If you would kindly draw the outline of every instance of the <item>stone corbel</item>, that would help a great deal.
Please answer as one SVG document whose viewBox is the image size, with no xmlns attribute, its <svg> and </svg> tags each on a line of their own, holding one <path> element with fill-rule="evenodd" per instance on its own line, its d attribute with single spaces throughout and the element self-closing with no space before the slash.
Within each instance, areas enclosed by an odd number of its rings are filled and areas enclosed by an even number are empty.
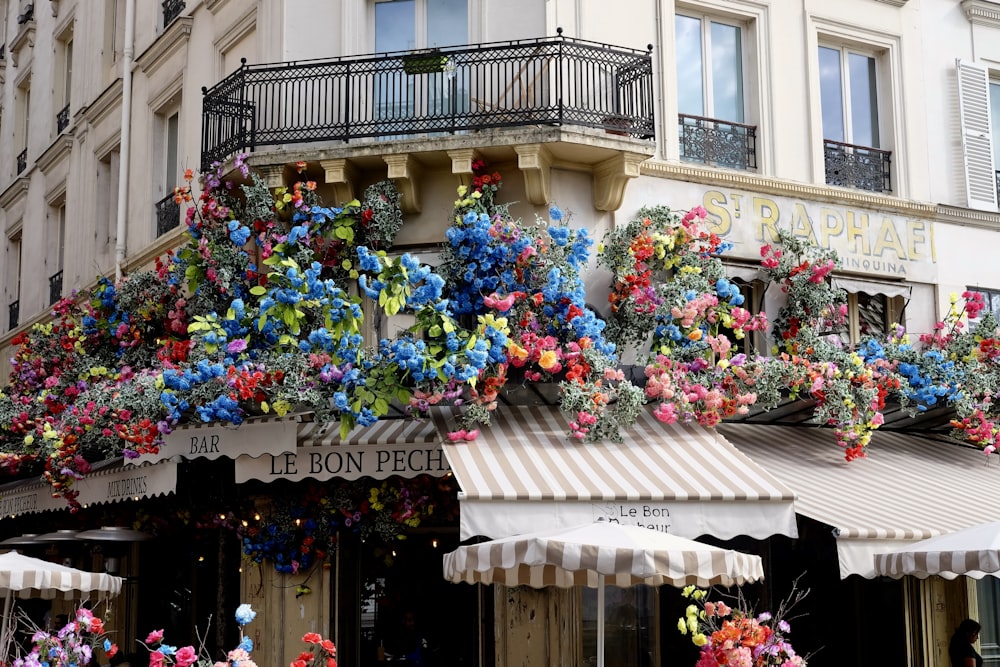
<svg viewBox="0 0 1000 667">
<path fill-rule="evenodd" d="M 388 177 L 394 181 L 400 193 L 400 208 L 405 213 L 420 213 L 421 207 L 417 183 L 419 172 L 419 165 L 409 154 L 382 155 L 388 167 Z"/>
<path fill-rule="evenodd" d="M 320 160 L 320 165 L 324 171 L 326 184 L 333 187 L 335 204 L 340 205 L 355 199 L 354 189 L 358 177 L 356 167 L 346 159 Z"/>
<path fill-rule="evenodd" d="M 514 145 L 514 149 L 518 156 L 518 167 L 523 173 L 527 198 L 531 204 L 542 206 L 547 205 L 550 201 L 550 186 L 551 156 L 547 148 L 542 144 Z"/>
<path fill-rule="evenodd" d="M 458 176 L 459 184 L 467 187 L 471 187 L 473 176 L 473 169 L 472 164 L 477 158 L 479 153 L 474 149 L 463 149 L 457 150 L 447 151 L 447 155 L 451 158 L 452 164 L 452 173 Z"/>
<path fill-rule="evenodd" d="M 630 179 L 635 178 L 640 175 L 640 166 L 649 156 L 637 153 L 623 152 L 596 164 L 593 168 L 593 177 L 594 205 L 597 210 L 608 212 L 617 210 L 621 205 L 623 198 L 625 187 Z"/>
<path fill-rule="evenodd" d="M 254 167 L 269 189 L 273 189 L 286 186 L 284 175 L 285 165 L 280 164 L 276 165 L 260 165 Z"/>
</svg>

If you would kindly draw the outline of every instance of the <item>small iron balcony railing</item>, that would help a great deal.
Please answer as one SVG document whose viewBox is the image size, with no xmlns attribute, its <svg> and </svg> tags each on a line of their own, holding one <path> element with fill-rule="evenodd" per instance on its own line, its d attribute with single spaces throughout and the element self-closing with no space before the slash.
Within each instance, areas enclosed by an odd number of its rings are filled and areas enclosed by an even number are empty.
<svg viewBox="0 0 1000 667">
<path fill-rule="evenodd" d="M 49 305 L 54 304 L 62 298 L 63 282 L 63 271 L 61 270 L 49 277 Z"/>
<path fill-rule="evenodd" d="M 562 37 L 561 28 L 556 37 L 440 48 L 426 51 L 385 53 L 329 59 L 243 66 L 203 93 L 202 166 L 263 146 L 308 142 L 350 141 L 358 138 L 393 137 L 429 133 L 451 133 L 527 125 L 584 126 L 643 139 L 654 138 L 653 76 L 651 50 L 639 51 Z"/>
<path fill-rule="evenodd" d="M 57 133 L 61 133 L 68 127 L 70 118 L 70 109 L 68 104 L 57 113 Z"/>
<path fill-rule="evenodd" d="M 829 140 L 824 140 L 826 184 L 885 193 L 891 192 L 890 151 Z"/>
<path fill-rule="evenodd" d="M 1000 170 L 995 171 L 995 176 L 997 195 L 998 202 L 1000 202 Z"/>
<path fill-rule="evenodd" d="M 27 164 L 27 147 L 18 154 L 16 159 L 17 165 L 17 173 L 18 175 L 22 173 L 26 170 Z"/>
<path fill-rule="evenodd" d="M 184 9 L 186 5 L 183 0 L 164 0 L 162 4 L 163 14 L 163 25 L 165 29 L 175 19 L 179 16 Z"/>
<path fill-rule="evenodd" d="M 0 60 L 4 60 L 6 56 L 6 47 L 5 42 L 4 44 L 0 44 Z"/>
<path fill-rule="evenodd" d="M 169 195 L 158 201 L 155 205 L 156 231 L 157 237 L 161 236 L 180 225 L 180 204 L 176 202 L 173 192 Z"/>
<path fill-rule="evenodd" d="M 756 126 L 686 114 L 679 114 L 678 121 L 680 144 L 680 157 L 685 160 L 711 165 L 743 170 L 756 169 Z"/>
<path fill-rule="evenodd" d="M 18 327 L 19 323 L 19 299 L 10 303 L 8 307 L 8 329 L 12 330 Z"/>
</svg>

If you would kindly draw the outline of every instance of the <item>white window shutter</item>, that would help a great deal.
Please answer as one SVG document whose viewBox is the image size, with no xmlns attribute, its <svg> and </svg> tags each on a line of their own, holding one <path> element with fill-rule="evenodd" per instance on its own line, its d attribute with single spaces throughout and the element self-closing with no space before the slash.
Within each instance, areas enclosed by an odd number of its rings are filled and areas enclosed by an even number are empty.
<svg viewBox="0 0 1000 667">
<path fill-rule="evenodd" d="M 958 87 L 961 128 L 966 178 L 967 204 L 969 208 L 991 211 L 998 211 L 997 181 L 994 168 L 991 119 L 989 101 L 989 71 L 984 67 L 967 61 L 957 60 Z"/>
</svg>

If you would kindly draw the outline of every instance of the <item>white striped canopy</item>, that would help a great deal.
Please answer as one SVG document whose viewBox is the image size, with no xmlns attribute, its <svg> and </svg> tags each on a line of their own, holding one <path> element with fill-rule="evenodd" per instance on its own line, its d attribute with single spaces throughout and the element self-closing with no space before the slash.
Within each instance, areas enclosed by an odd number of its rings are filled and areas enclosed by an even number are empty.
<svg viewBox="0 0 1000 667">
<path fill-rule="evenodd" d="M 905 575 L 911 575 L 922 579 L 931 576 L 938 576 L 950 580 L 960 576 L 980 579 L 989 574 L 995 576 L 1000 574 L 1000 522 L 989 522 L 911 544 L 894 551 L 875 555 L 875 571 L 880 575 L 899 578 Z"/>
<path fill-rule="evenodd" d="M 108 597 L 117 595 L 121 591 L 122 579 L 105 573 L 93 573 L 26 556 L 15 551 L 0 555 L 0 592 L 24 598 L 33 597 L 53 598 L 62 593 L 68 599 L 94 594 L 98 597 Z"/>
<path fill-rule="evenodd" d="M 622 587 L 640 584 L 682 586 L 691 584 L 701 586 L 740 584 L 761 579 L 763 575 L 761 559 L 756 556 L 711 546 L 673 535 L 635 526 L 603 522 L 597 522 L 572 528 L 519 535 L 477 544 L 462 546 L 444 556 L 444 577 L 455 583 L 497 583 L 509 586 L 526 585 L 536 588 L 549 586 L 568 587 L 580 585 L 596 588 L 602 583 Z"/>
</svg>

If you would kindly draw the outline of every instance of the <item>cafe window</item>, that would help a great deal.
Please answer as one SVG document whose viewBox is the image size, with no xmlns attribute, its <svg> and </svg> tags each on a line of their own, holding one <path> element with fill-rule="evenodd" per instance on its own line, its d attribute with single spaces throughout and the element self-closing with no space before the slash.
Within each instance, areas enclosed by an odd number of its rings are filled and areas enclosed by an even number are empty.
<svg viewBox="0 0 1000 667">
<path fill-rule="evenodd" d="M 903 321 L 904 298 L 900 296 L 892 296 L 884 294 L 871 294 L 864 292 L 854 292 L 847 295 L 848 317 L 842 327 L 838 329 L 837 334 L 845 347 L 855 347 L 867 338 L 886 339 L 894 325 Z"/>
<path fill-rule="evenodd" d="M 983 315 L 988 312 L 991 313 L 1000 321 L 1000 290 L 975 287 L 969 287 L 969 291 L 981 294 L 983 298 L 984 309 L 980 316 L 975 319 L 969 319 L 969 329 L 973 331 L 981 320 Z"/>
<path fill-rule="evenodd" d="M 641 585 L 628 588 L 609 586 L 605 587 L 604 643 L 605 656 L 609 657 L 608 663 L 625 667 L 650 667 L 661 664 L 657 655 L 657 634 L 659 625 L 657 617 L 657 589 L 650 586 Z M 583 658 L 584 664 L 597 664 L 598 605 L 598 591 L 592 588 L 583 588 L 582 593 L 582 622 Z"/>
</svg>

